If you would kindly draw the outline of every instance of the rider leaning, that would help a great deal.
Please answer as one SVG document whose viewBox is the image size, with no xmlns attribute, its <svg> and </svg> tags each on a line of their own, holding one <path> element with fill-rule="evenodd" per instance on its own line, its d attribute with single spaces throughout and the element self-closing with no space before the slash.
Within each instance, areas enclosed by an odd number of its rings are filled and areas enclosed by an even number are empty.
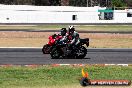
<svg viewBox="0 0 132 88">
<path fill-rule="evenodd" d="M 62 43 L 66 43 L 67 39 L 67 34 L 68 36 L 67 32 L 67 29 L 66 28 L 62 28 L 60 34 L 59 35 L 61 36 L 60 41 Z"/>
<path fill-rule="evenodd" d="M 69 26 L 69 31 L 68 36 L 70 37 L 68 37 L 70 41 L 70 45 L 75 46 L 73 45 L 78 45 L 80 42 L 80 40 L 78 32 L 76 32 L 74 26 Z"/>
<path fill-rule="evenodd" d="M 65 36 L 67 32 L 66 28 L 62 28 L 61 31 L 61 35 L 64 36 Z"/>
</svg>

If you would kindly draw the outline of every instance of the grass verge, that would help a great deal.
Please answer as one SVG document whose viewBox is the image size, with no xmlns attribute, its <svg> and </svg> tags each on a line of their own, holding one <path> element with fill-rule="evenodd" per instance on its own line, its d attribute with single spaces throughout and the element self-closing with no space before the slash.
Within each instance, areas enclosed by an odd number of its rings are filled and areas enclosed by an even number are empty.
<svg viewBox="0 0 132 88">
<path fill-rule="evenodd" d="M 96 66 L 88 65 L 84 67 L 66 66 L 54 67 L 50 66 L 46 66 L 30 67 L 19 66 L 15 67 L 16 66 L 10 67 L 0 67 L 0 87 L 3 88 L 63 88 L 61 87 L 67 88 L 71 86 L 71 88 L 75 88 L 74 86 L 79 86 L 79 87 L 76 88 L 81 88 L 80 87 L 79 83 L 78 79 L 83 76 L 81 76 L 81 69 L 84 68 L 85 70 L 85 71 L 89 72 L 89 75 L 91 79 L 123 79 L 132 80 L 132 66 L 125 67 L 119 66 Z"/>
</svg>

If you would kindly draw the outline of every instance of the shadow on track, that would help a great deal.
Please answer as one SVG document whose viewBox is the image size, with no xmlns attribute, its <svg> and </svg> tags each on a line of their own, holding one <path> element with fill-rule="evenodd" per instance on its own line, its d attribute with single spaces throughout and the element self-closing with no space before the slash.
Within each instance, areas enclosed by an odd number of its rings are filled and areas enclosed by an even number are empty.
<svg viewBox="0 0 132 88">
<path fill-rule="evenodd" d="M 90 58 L 54 58 L 57 59 L 76 59 L 74 60 L 79 59 L 83 59 L 81 60 L 86 59 L 92 59 Z M 51 57 L 51 59 L 52 59 L 52 58 Z"/>
</svg>

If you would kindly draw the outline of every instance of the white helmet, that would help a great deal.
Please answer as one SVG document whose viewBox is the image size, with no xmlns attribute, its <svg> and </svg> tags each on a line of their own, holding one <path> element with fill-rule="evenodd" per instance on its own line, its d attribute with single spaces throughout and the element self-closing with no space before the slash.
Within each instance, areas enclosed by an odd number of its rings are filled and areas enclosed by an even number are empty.
<svg viewBox="0 0 132 88">
<path fill-rule="evenodd" d="M 69 34 L 73 33 L 75 30 L 74 26 L 69 26 Z"/>
<path fill-rule="evenodd" d="M 69 25 L 69 29 L 71 29 L 75 27 L 71 25 L 70 27 Z"/>
</svg>

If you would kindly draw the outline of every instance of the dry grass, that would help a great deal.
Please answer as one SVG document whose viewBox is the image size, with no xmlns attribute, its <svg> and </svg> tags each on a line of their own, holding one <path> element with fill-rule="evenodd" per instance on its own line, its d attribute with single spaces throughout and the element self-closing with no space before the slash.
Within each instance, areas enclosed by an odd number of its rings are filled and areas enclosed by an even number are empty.
<svg viewBox="0 0 132 88">
<path fill-rule="evenodd" d="M 53 32 L 0 32 L 0 47 L 41 47 L 48 42 L 48 37 L 51 35 L 55 33 Z M 132 48 L 132 34 L 106 34 L 108 33 L 103 34 L 95 33 L 97 34 L 87 33 L 80 33 L 80 37 L 83 38 L 90 38 L 90 47 L 95 48 L 95 47 L 100 48 Z"/>
<path fill-rule="evenodd" d="M 107 34 L 85 34 L 79 35 L 83 38 L 87 38 L 86 37 L 90 38 L 90 47 L 105 48 L 132 48 L 132 34 L 109 34 L 105 33 Z"/>
<path fill-rule="evenodd" d="M 47 41 L 47 40 L 43 38 L 0 38 L 0 47 L 42 47 L 44 43 L 45 45 Z"/>
</svg>

